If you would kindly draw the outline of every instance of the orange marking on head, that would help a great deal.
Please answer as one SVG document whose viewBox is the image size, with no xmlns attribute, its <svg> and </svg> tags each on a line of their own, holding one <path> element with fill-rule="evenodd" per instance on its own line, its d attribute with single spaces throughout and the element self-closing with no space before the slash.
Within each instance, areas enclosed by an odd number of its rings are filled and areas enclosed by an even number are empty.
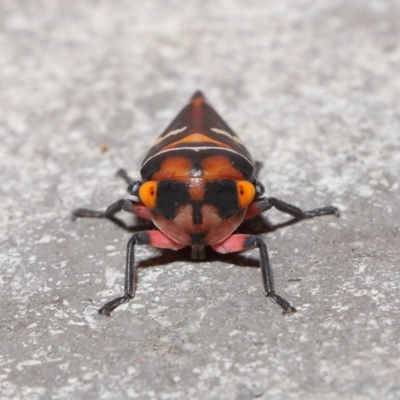
<svg viewBox="0 0 400 400">
<path fill-rule="evenodd" d="M 199 201 L 203 200 L 205 193 L 205 188 L 204 183 L 205 183 L 203 179 L 191 179 L 189 185 L 189 194 L 192 201 Z"/>
<path fill-rule="evenodd" d="M 159 171 L 152 175 L 152 180 L 156 180 L 169 179 L 190 177 L 191 175 L 190 171 L 192 166 L 192 162 L 190 159 L 183 157 L 168 157 L 161 165 Z"/>
<path fill-rule="evenodd" d="M 237 169 L 233 165 L 231 161 L 228 157 L 224 156 L 212 156 L 204 159 L 202 163 L 203 173 L 204 178 L 229 179 L 233 179 L 240 180 L 244 179 L 243 174 Z"/>
</svg>

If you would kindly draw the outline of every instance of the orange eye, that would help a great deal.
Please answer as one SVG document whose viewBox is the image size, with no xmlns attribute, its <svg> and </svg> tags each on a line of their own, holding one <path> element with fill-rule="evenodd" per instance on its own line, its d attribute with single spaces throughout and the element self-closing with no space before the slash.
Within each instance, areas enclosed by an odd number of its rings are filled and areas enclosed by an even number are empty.
<svg viewBox="0 0 400 400">
<path fill-rule="evenodd" d="M 255 188 L 253 184 L 248 181 L 237 181 L 236 183 L 237 187 L 238 199 L 239 207 L 242 208 L 247 207 L 253 200 L 255 196 Z"/>
<path fill-rule="evenodd" d="M 139 191 L 139 197 L 145 206 L 151 209 L 155 208 L 157 193 L 157 182 L 153 181 L 148 181 L 141 185 Z"/>
</svg>

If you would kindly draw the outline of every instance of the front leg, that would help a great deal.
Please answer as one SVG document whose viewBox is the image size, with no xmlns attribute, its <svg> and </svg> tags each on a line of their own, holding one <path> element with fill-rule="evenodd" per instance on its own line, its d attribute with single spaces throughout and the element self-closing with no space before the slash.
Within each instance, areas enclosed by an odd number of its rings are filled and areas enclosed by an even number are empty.
<svg viewBox="0 0 400 400">
<path fill-rule="evenodd" d="M 267 248 L 265 244 L 261 238 L 255 235 L 235 234 L 229 237 L 222 242 L 211 247 L 219 253 L 226 253 L 242 251 L 252 248 L 258 247 L 260 256 L 260 266 L 264 287 L 265 295 L 271 298 L 271 300 L 279 305 L 282 309 L 284 314 L 288 314 L 297 312 L 295 308 L 286 300 L 275 293 Z"/>
<path fill-rule="evenodd" d="M 74 210 L 72 214 L 72 219 L 75 220 L 78 218 L 106 218 L 111 220 L 119 225 L 125 226 L 125 223 L 121 220 L 115 217 L 115 214 L 123 210 L 134 214 L 143 219 L 152 220 L 151 216 L 150 211 L 143 203 L 134 201 L 129 199 L 121 199 L 107 207 L 107 209 L 103 211 L 94 210 L 79 208 Z"/>
<path fill-rule="evenodd" d="M 123 296 L 118 297 L 107 303 L 98 311 L 100 315 L 110 316 L 111 312 L 116 308 L 134 298 L 135 278 L 135 274 L 134 255 L 135 245 L 147 245 L 159 248 L 178 250 L 186 246 L 184 246 L 174 241 L 160 231 L 154 230 L 149 231 L 143 231 L 135 233 L 128 242 L 127 247 L 126 263 L 124 285 L 125 288 Z"/>
</svg>

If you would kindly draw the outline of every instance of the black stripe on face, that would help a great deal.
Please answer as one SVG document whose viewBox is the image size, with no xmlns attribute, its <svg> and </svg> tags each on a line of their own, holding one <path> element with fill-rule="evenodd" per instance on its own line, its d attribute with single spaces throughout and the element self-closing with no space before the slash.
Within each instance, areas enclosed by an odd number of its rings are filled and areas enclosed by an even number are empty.
<svg viewBox="0 0 400 400">
<path fill-rule="evenodd" d="M 202 224 L 203 221 L 201 209 L 202 205 L 202 203 L 197 201 L 192 203 L 192 217 L 193 223 L 194 225 L 198 225 Z"/>
<path fill-rule="evenodd" d="M 186 183 L 182 182 L 173 181 L 167 180 L 162 180 L 158 182 L 157 189 L 156 211 L 160 214 L 164 216 L 168 219 L 172 219 L 176 216 L 176 212 L 177 208 L 183 205 L 190 203 L 189 189 Z"/>
<path fill-rule="evenodd" d="M 204 234 L 192 234 L 191 237 L 191 244 L 194 245 L 200 246 L 205 244 L 205 238 Z"/>
<path fill-rule="evenodd" d="M 206 183 L 204 201 L 205 204 L 209 204 L 216 207 L 219 211 L 219 215 L 222 219 L 226 219 L 238 212 L 239 208 L 236 182 L 233 180 L 214 180 Z"/>
</svg>

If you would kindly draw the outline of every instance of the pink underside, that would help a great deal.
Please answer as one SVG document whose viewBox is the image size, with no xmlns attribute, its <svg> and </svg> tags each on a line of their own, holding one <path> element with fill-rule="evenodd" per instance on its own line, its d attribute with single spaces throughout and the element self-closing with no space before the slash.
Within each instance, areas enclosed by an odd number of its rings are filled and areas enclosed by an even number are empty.
<svg viewBox="0 0 400 400">
<path fill-rule="evenodd" d="M 133 207 L 133 212 L 138 216 L 144 219 L 146 219 L 151 220 L 152 218 L 150 212 L 150 211 L 144 204 L 140 203 L 135 203 Z"/>
<path fill-rule="evenodd" d="M 233 234 L 223 241 L 217 244 L 212 246 L 212 248 L 216 251 L 220 253 L 227 254 L 225 253 L 237 252 L 245 250 L 244 243 L 246 239 L 247 239 L 249 235 L 247 234 Z"/>
<path fill-rule="evenodd" d="M 183 245 L 182 245 L 176 242 L 160 231 L 156 230 L 151 230 L 153 231 L 146 231 L 150 238 L 150 242 L 149 245 L 158 248 L 170 249 L 174 250 L 178 250 L 187 246 Z"/>
<path fill-rule="evenodd" d="M 244 218 L 246 220 L 252 218 L 261 213 L 261 210 L 260 205 L 257 201 L 253 201 L 248 207 Z"/>
<path fill-rule="evenodd" d="M 173 236 L 179 237 L 181 242 L 174 240 L 166 234 L 159 230 L 146 231 L 150 238 L 149 245 L 158 248 L 178 250 L 190 245 L 190 229 L 185 232 L 175 225 L 174 221 L 167 220 L 163 230 Z M 225 254 L 225 253 L 238 252 L 245 250 L 244 244 L 249 235 L 243 234 L 230 234 L 227 238 L 215 244 L 208 242 L 215 251 Z M 152 220 L 158 226 L 155 220 L 155 215 L 159 219 L 166 219 L 158 215 L 158 217 L 153 211 L 153 216 L 149 209 L 141 203 L 135 203 L 133 212 L 140 217 L 145 219 Z M 252 202 L 248 208 L 244 217 L 244 219 L 249 219 L 260 213 L 260 205 L 256 202 Z M 218 229 L 209 229 L 216 234 L 220 232 L 222 233 L 222 237 L 235 229 L 235 224 L 229 223 L 233 226 L 228 226 L 226 234 L 221 228 L 222 225 L 218 226 Z M 192 221 L 191 214 L 184 221 L 184 228 L 188 224 L 187 221 Z M 178 233 L 181 233 L 184 237 L 189 236 L 185 240 L 181 239 Z M 243 221 L 243 213 L 241 219 Z M 222 221 L 226 223 L 230 221 Z M 239 222 L 236 226 L 241 223 Z"/>
<path fill-rule="evenodd" d="M 234 252 L 239 252 L 245 250 L 244 243 L 249 235 L 243 234 L 234 234 L 229 237 L 223 241 L 215 245 L 211 246 L 214 250 L 220 253 L 224 254 Z M 150 245 L 157 248 L 162 248 L 167 249 L 178 250 L 187 246 L 182 245 L 174 241 L 162 232 L 157 230 L 151 231 L 146 231 L 150 238 Z"/>
</svg>

